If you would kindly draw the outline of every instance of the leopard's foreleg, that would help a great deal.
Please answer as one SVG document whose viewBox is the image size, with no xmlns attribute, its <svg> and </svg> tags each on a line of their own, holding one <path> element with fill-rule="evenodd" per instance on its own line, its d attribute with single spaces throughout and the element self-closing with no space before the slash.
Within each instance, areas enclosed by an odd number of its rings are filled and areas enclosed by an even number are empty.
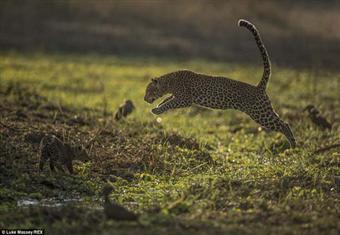
<svg viewBox="0 0 340 235">
<path fill-rule="evenodd" d="M 192 103 L 190 99 L 181 97 L 181 98 L 176 97 L 172 96 L 170 100 L 170 98 L 165 100 L 157 107 L 151 110 L 153 111 L 150 111 L 154 114 L 158 115 L 163 113 L 169 110 L 178 108 L 182 108 L 191 106 Z"/>
<path fill-rule="evenodd" d="M 174 98 L 174 96 L 172 95 L 168 97 L 163 100 L 157 107 L 158 107 L 165 103 Z"/>
</svg>

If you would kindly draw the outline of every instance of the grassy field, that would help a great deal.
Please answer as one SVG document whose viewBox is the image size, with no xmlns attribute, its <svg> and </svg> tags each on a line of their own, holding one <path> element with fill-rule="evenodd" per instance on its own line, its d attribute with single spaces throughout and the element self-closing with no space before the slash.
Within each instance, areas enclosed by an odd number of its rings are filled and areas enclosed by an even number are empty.
<svg viewBox="0 0 340 235">
<path fill-rule="evenodd" d="M 315 150 L 340 142 L 340 74 L 319 70 L 292 70 L 274 66 L 268 92 L 277 111 L 291 126 L 296 136 L 298 147 L 291 150 L 282 135 L 259 130 L 257 124 L 244 114 L 233 110 L 217 111 L 193 107 L 169 112 L 159 117 L 150 114 L 152 106 L 143 101 L 145 88 L 150 78 L 181 68 L 185 68 L 204 73 L 220 75 L 255 84 L 259 81 L 262 73 L 262 66 L 219 63 L 206 60 L 187 60 L 89 55 L 51 54 L 24 54 L 7 52 L 0 55 L 0 228 L 46 228 L 46 234 L 71 233 L 136 234 L 265 234 L 338 234 L 340 227 L 340 151 L 336 148 L 317 154 Z M 38 174 L 38 150 L 39 136 L 51 132 L 67 142 L 82 144 L 92 154 L 89 162 L 76 164 L 76 175 L 52 174 L 46 169 L 42 174 Z M 101 206 L 101 189 L 108 181 L 116 187 L 110 198 L 140 215 L 138 222 L 118 222 L 106 219 Z M 333 131 L 324 131 L 315 126 L 302 111 L 307 104 L 315 104 L 333 124 Z M 115 122 L 113 116 L 116 109 L 126 99 L 132 99 L 137 109 L 125 121 Z M 26 201 L 35 201 L 38 205 L 30 207 L 20 205 Z"/>
</svg>

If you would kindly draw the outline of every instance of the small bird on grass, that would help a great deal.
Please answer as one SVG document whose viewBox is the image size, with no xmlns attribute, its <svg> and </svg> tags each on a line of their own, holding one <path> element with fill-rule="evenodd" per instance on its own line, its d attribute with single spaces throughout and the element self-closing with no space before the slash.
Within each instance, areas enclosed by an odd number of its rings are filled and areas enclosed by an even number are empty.
<svg viewBox="0 0 340 235">
<path fill-rule="evenodd" d="M 323 129 L 327 129 L 331 130 L 332 129 L 332 125 L 326 119 L 326 118 L 321 115 L 318 109 L 313 105 L 307 105 L 303 111 L 307 111 L 309 117 L 314 124 L 322 128 Z"/>
<path fill-rule="evenodd" d="M 127 116 L 131 113 L 132 113 L 135 108 L 135 107 L 132 101 L 131 100 L 127 100 L 121 105 L 120 105 L 115 115 L 115 120 L 118 121 Z"/>
<path fill-rule="evenodd" d="M 104 197 L 104 212 L 107 218 L 110 219 L 121 221 L 135 221 L 138 219 L 138 215 L 137 215 L 123 207 L 115 203 L 110 201 L 109 196 L 109 195 L 114 189 L 112 185 L 106 184 L 108 185 L 105 185 L 102 192 Z"/>
</svg>

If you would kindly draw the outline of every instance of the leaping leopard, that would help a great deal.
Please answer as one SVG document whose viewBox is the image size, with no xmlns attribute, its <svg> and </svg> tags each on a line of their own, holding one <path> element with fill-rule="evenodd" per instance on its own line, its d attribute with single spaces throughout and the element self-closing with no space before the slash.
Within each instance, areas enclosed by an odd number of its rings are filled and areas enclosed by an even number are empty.
<svg viewBox="0 0 340 235">
<path fill-rule="evenodd" d="M 159 98 L 167 94 L 172 95 L 163 100 L 156 108 L 152 109 L 152 113 L 158 115 L 171 109 L 188 107 L 194 104 L 215 109 L 234 109 L 239 110 L 247 114 L 256 122 L 268 130 L 282 132 L 290 143 L 291 147 L 296 147 L 296 142 L 294 136 L 288 124 L 281 120 L 273 108 L 270 100 L 266 92 L 267 84 L 271 74 L 271 65 L 269 56 L 258 31 L 254 25 L 248 21 L 240 19 L 238 23 L 239 27 L 246 27 L 253 35 L 262 57 L 264 66 L 264 71 L 261 79 L 257 86 L 238 81 L 224 77 L 220 77 L 201 74 L 186 70 L 175 71 L 153 79 L 147 86 L 144 100 L 150 104 Z"/>
</svg>

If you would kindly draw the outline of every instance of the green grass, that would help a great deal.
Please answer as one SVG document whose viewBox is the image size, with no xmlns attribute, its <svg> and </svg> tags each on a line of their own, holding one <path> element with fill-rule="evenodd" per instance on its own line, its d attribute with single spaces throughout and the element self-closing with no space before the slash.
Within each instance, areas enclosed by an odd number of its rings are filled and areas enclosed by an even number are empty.
<svg viewBox="0 0 340 235">
<path fill-rule="evenodd" d="M 187 61 L 161 60 L 157 58 L 124 58 L 94 55 L 59 55 L 7 53 L 0 55 L 0 122 L 1 177 L 0 190 L 0 227 L 12 228 L 41 227 L 52 233 L 69 232 L 108 233 L 115 231 L 121 234 L 132 234 L 139 231 L 149 234 L 224 234 L 275 233 L 336 234 L 340 227 L 339 198 L 340 157 L 338 148 L 318 154 L 312 153 L 318 148 L 339 142 L 340 88 L 340 74 L 323 71 L 303 71 L 283 69 L 275 66 L 268 92 L 277 111 L 291 126 L 297 139 L 298 147 L 294 149 L 287 149 L 287 141 L 278 133 L 268 133 L 258 130 L 258 125 L 244 114 L 231 110 L 202 110 L 195 107 L 168 112 L 158 119 L 149 112 L 152 107 L 143 101 L 145 88 L 150 78 L 178 69 L 186 68 L 199 72 L 225 76 L 251 83 L 256 84 L 261 76 L 262 66 L 229 64 L 198 60 Z M 67 141 L 91 146 L 91 162 L 76 164 L 77 176 L 50 174 L 47 169 L 40 176 L 37 171 L 38 158 L 37 147 L 31 136 L 38 133 L 55 133 Z M 100 190 L 107 181 L 115 185 L 115 191 L 110 195 L 113 200 L 142 215 L 139 222 L 118 222 L 106 220 L 100 207 Z M 334 123 L 332 131 L 324 131 L 313 125 L 302 111 L 307 104 L 315 104 L 328 119 Z M 29 208 L 17 207 L 17 200 L 33 197 L 42 202 L 58 199 L 78 198 L 82 201 L 60 207 L 41 206 Z M 113 113 L 125 99 L 132 99 L 137 110 L 124 121 L 118 123 L 113 120 Z"/>
</svg>

